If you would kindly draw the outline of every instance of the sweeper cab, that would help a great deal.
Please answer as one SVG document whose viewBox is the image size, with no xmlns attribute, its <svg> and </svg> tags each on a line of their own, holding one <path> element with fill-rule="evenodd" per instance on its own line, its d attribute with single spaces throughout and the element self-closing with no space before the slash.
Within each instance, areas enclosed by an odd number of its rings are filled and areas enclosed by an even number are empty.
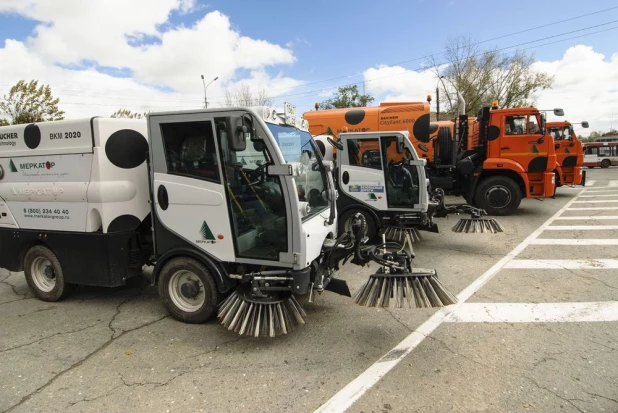
<svg viewBox="0 0 618 413">
<path fill-rule="evenodd" d="M 129 278 L 142 275 L 144 265 L 152 265 L 151 285 L 158 285 L 159 296 L 172 316 L 187 323 L 201 323 L 217 317 L 225 327 L 242 335 L 271 336 L 288 333 L 293 326 L 304 321 L 305 313 L 295 297 L 328 290 L 348 297 L 352 296 L 345 282 L 336 278 L 338 268 L 349 259 L 357 266 L 379 261 L 382 274 L 397 274 L 396 278 L 373 274 L 367 285 L 377 280 L 388 287 L 369 295 L 374 299 L 356 302 L 362 305 L 375 305 L 375 297 L 398 294 L 415 307 L 445 305 L 453 302 L 433 271 L 415 271 L 412 267 L 413 254 L 406 254 L 400 244 L 371 245 L 365 236 L 367 221 L 357 213 L 349 231 L 337 232 L 337 194 L 332 179 L 332 163 L 324 160 L 303 119 L 296 116 L 294 105 L 285 103 L 283 113 L 265 106 L 152 113 L 142 120 L 100 118 L 0 127 L 3 138 L 0 148 L 0 267 L 13 271 L 24 271 L 28 285 L 39 299 L 55 302 L 66 297 L 79 285 L 111 287 L 124 285 Z M 388 306 L 388 300 L 380 299 L 377 305 Z M 445 300 L 423 300 L 438 295 Z"/>
<path fill-rule="evenodd" d="M 485 211 L 465 204 L 446 205 L 444 197 L 444 193 L 441 189 L 431 190 L 426 174 L 426 160 L 419 157 L 409 138 L 409 131 L 358 132 L 340 133 L 336 139 L 331 135 L 318 135 L 314 137 L 325 159 L 335 163 L 334 179 L 339 195 L 337 202 L 339 217 L 339 232 L 350 230 L 351 217 L 356 214 L 362 214 L 367 224 L 367 236 L 384 235 L 386 239 L 404 242 L 408 234 L 413 241 L 421 240 L 419 230 L 438 232 L 438 226 L 433 219 L 451 214 L 470 214 L 470 218 L 465 219 L 453 226 L 453 230 L 459 232 L 502 232 L 500 225 L 494 220 L 485 216 Z"/>
</svg>

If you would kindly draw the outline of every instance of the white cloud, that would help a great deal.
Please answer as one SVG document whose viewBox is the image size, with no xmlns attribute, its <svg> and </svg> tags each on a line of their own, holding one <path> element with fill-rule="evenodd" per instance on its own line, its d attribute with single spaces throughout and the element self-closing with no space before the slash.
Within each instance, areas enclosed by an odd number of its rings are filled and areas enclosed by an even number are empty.
<svg viewBox="0 0 618 413">
<path fill-rule="evenodd" d="M 425 101 L 427 94 L 431 94 L 433 99 L 435 99 L 435 92 L 436 78 L 434 73 L 428 69 L 420 71 L 415 71 L 406 69 L 400 66 L 381 66 L 377 68 L 370 68 L 363 73 L 365 82 L 366 91 L 375 96 L 380 96 L 380 101 Z"/>
<path fill-rule="evenodd" d="M 108 0 L 104 2 L 85 2 L 81 0 L 0 0 L 0 13 L 15 13 L 40 22 L 31 35 L 24 41 L 5 39 L 4 47 L 0 49 L 0 95 L 6 93 L 12 84 L 21 79 L 36 79 L 51 86 L 53 94 L 60 98 L 60 105 L 69 117 L 99 115 L 106 115 L 121 107 L 137 110 L 189 107 L 200 107 L 203 102 L 202 73 L 206 79 L 220 78 L 208 87 L 208 99 L 211 103 L 223 101 L 223 90 L 241 81 L 274 94 L 284 93 L 301 84 L 300 80 L 287 77 L 280 73 L 272 74 L 274 68 L 295 64 L 296 58 L 290 48 L 245 36 L 232 26 L 229 18 L 216 10 L 199 17 L 195 0 L 131 0 Z M 183 25 L 171 26 L 169 18 L 175 13 L 181 14 L 192 13 L 198 19 L 189 27 Z M 125 78 L 110 76 L 116 72 L 124 73 Z"/>
<path fill-rule="evenodd" d="M 612 120 L 612 111 L 614 118 L 618 121 L 618 54 L 614 54 L 608 60 L 603 54 L 596 52 L 589 46 L 580 45 L 568 48 L 560 60 L 548 62 L 537 62 L 534 67 L 536 70 L 543 71 L 555 76 L 553 88 L 537 93 L 537 106 L 542 109 L 559 107 L 564 109 L 565 113 L 564 119 L 573 122 L 580 122 L 587 119 L 591 127 L 587 130 L 576 126 L 576 132 L 587 136 L 592 130 L 608 131 Z M 559 119 L 551 115 L 549 120 Z M 617 122 L 612 125 L 616 128 Z"/>
<path fill-rule="evenodd" d="M 592 130 L 608 131 L 614 118 L 613 127 L 618 128 L 618 53 L 609 58 L 595 51 L 590 46 L 578 45 L 567 49 L 561 59 L 554 61 L 539 61 L 534 64 L 533 70 L 543 71 L 556 77 L 552 89 L 537 92 L 534 96 L 537 106 L 541 109 L 563 108 L 566 116 L 558 118 L 549 111 L 548 120 L 568 120 L 572 122 L 580 122 L 586 119 L 590 124 L 590 129 L 583 129 L 578 125 L 574 125 L 577 133 L 587 136 Z M 364 73 L 367 91 L 377 97 L 375 104 L 384 101 L 423 101 L 427 94 L 431 94 L 435 104 L 435 89 L 437 81 L 436 75 L 429 70 L 414 71 L 397 66 L 379 66 L 381 67 L 367 69 Z"/>
</svg>

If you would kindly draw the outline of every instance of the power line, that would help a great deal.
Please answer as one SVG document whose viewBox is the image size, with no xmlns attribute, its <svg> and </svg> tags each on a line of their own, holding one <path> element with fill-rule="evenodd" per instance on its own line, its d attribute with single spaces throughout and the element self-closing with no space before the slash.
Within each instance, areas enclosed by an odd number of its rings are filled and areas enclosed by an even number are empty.
<svg viewBox="0 0 618 413">
<path fill-rule="evenodd" d="M 575 20 L 593 15 L 602 13 L 614 9 L 618 9 L 618 6 L 608 8 L 562 20 L 549 23 L 531 28 L 518 31 L 477 42 L 470 45 L 475 46 L 492 41 L 535 30 L 551 26 L 557 24 Z M 344 75 L 314 82 L 292 87 L 294 88 L 327 82 L 329 81 L 352 77 L 363 74 L 363 72 L 357 72 L 350 75 Z M 387 65 L 390 66 L 395 66 L 436 56 L 443 54 L 443 52 L 441 52 L 405 60 Z"/>
<path fill-rule="evenodd" d="M 545 37 L 531 41 L 524 42 L 514 45 L 495 50 L 498 52 L 541 41 L 591 29 L 604 26 L 618 22 L 618 20 L 614 20 L 614 21 L 591 26 L 584 28 L 570 31 L 555 35 Z M 315 90 L 282 95 L 277 95 L 270 97 L 273 99 L 278 99 L 304 95 L 315 96 L 319 92 L 327 91 L 333 89 L 333 87 L 326 88 L 316 89 Z M 365 82 L 373 82 L 376 80 L 393 77 L 410 72 L 417 72 L 428 69 L 424 68 L 422 69 L 411 69 L 400 73 L 382 76 L 375 78 L 352 83 L 349 85 L 359 85 Z M 606 29 L 581 35 L 559 40 L 560 41 L 552 42 L 546 44 L 534 46 L 535 47 L 543 46 L 590 35 L 617 29 L 617 27 Z M 434 67 L 449 63 L 447 62 L 442 62 L 432 66 Z M 484 53 L 480 53 L 470 56 L 472 57 L 477 57 L 482 55 Z M 527 50 L 534 47 L 525 48 L 522 50 Z"/>
</svg>

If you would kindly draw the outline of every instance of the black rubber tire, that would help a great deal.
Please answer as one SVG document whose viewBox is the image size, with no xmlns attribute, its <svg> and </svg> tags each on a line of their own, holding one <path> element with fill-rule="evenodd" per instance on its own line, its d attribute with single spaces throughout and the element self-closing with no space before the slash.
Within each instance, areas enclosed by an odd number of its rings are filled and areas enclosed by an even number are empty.
<svg viewBox="0 0 618 413">
<path fill-rule="evenodd" d="M 29 287 L 34 293 L 36 297 L 43 301 L 52 302 L 62 300 L 71 294 L 76 288 L 75 284 L 65 282 L 65 278 L 61 264 L 57 257 L 51 249 L 43 245 L 35 245 L 26 252 L 23 262 L 23 266 L 26 280 Z M 38 287 L 34 279 L 34 275 L 32 269 L 34 262 L 40 258 L 46 259 L 51 265 L 53 272 L 55 283 L 54 287 L 49 291 L 45 291 Z"/>
<path fill-rule="evenodd" d="M 378 229 L 374 219 L 368 211 L 361 209 L 352 209 L 343 213 L 342 215 L 338 217 L 338 234 L 340 235 L 345 232 L 345 224 L 353 215 L 357 213 L 361 213 L 365 218 L 367 225 L 367 229 L 366 234 L 369 239 L 373 239 L 376 235 Z"/>
<path fill-rule="evenodd" d="M 165 263 L 159 274 L 158 283 L 159 297 L 171 315 L 176 319 L 185 323 L 194 324 L 204 323 L 215 317 L 217 312 L 217 307 L 221 301 L 222 296 L 219 292 L 215 281 L 211 273 L 204 264 L 195 259 L 186 257 L 176 257 Z M 186 311 L 176 305 L 171 297 L 169 284 L 174 274 L 180 271 L 189 271 L 196 275 L 200 280 L 204 288 L 204 302 L 200 308 L 194 311 Z"/>
<path fill-rule="evenodd" d="M 435 158 L 439 163 L 441 165 L 448 165 L 452 163 L 452 159 L 453 141 L 451 134 L 450 129 L 442 126 L 439 130 L 437 138 L 437 145 L 436 149 Z"/>
<path fill-rule="evenodd" d="M 586 168 L 590 169 L 594 169 L 594 166 L 589 166 Z"/>
<path fill-rule="evenodd" d="M 482 180 L 477 187 L 475 193 L 474 198 L 476 206 L 484 210 L 490 215 L 504 216 L 512 214 L 519 206 L 522 197 L 520 188 L 514 180 L 510 178 L 502 176 L 491 176 Z M 502 207 L 491 206 L 486 199 L 486 194 L 499 187 L 508 194 L 509 199 L 506 205 Z"/>
<path fill-rule="evenodd" d="M 554 190 L 552 196 L 553 197 L 554 197 L 558 188 L 562 186 L 560 179 L 560 175 L 556 172 L 555 173 L 555 183 Z"/>
<path fill-rule="evenodd" d="M 608 159 L 603 159 L 600 164 L 601 168 L 609 168 L 610 165 L 611 167 L 611 161 Z"/>
</svg>

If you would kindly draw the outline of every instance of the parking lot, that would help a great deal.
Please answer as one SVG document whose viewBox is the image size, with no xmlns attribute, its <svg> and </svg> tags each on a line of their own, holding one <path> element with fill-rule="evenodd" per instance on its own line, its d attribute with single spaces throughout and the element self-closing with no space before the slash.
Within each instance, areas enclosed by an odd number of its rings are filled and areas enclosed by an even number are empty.
<svg viewBox="0 0 618 413">
<path fill-rule="evenodd" d="M 291 334 L 273 339 L 240 337 L 213 321 L 204 325 L 187 325 L 170 318 L 159 300 L 157 290 L 141 280 L 134 280 L 127 287 L 111 289 L 81 287 L 63 302 L 49 303 L 34 299 L 22 274 L 0 270 L 0 412 L 130 412 L 317 411 L 384 412 L 507 411 L 618 412 L 618 168 L 588 170 L 587 187 L 559 187 L 555 199 L 525 200 L 513 216 L 498 218 L 506 232 L 495 234 L 464 234 L 449 231 L 458 218 L 439 219 L 440 234 L 422 233 L 423 239 L 415 244 L 416 266 L 436 268 L 443 283 L 460 298 L 457 304 L 441 309 L 381 309 L 358 307 L 351 299 L 327 292 L 315 297 L 314 302 L 300 301 L 308 314 L 306 324 L 294 329 Z M 377 267 L 361 268 L 348 264 L 341 273 L 354 293 Z"/>
</svg>

